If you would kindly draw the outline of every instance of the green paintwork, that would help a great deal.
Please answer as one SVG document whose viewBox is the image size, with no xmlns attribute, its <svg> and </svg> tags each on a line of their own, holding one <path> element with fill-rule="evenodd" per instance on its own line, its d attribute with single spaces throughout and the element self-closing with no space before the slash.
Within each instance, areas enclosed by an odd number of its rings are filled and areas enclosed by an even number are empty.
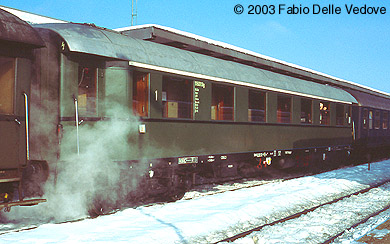
<svg viewBox="0 0 390 244">
<path fill-rule="evenodd" d="M 300 125 L 300 97 L 292 96 L 292 124 L 276 124 L 277 92 L 267 92 L 266 99 L 267 123 L 248 123 L 248 87 L 235 86 L 235 121 L 211 121 L 211 93 L 212 81 L 192 79 L 203 83 L 204 88 L 199 88 L 198 95 L 199 100 L 198 111 L 193 119 L 188 120 L 162 119 L 162 82 L 164 73 L 150 72 L 149 117 L 143 119 L 139 122 L 129 121 L 133 127 L 132 132 L 128 134 L 128 147 L 115 154 L 113 160 L 129 160 L 145 158 L 154 158 L 175 157 L 197 155 L 238 153 L 256 151 L 279 150 L 286 150 L 351 144 L 351 127 L 320 126 L 318 117 L 319 100 L 313 100 L 313 125 Z M 110 66 L 103 70 L 104 78 L 99 79 L 99 99 L 104 101 L 105 107 L 100 108 L 98 117 L 116 117 L 126 119 L 122 113 L 113 114 L 112 104 L 120 104 L 130 113 L 132 106 L 132 87 L 134 70 L 130 68 Z M 74 105 L 70 95 L 77 92 L 75 77 L 77 73 L 75 62 L 63 55 L 63 62 L 62 67 L 64 74 L 61 79 L 62 89 L 62 97 L 66 98 L 61 110 L 66 112 L 64 117 L 74 117 Z M 87 121 L 80 125 L 80 148 L 81 152 L 97 139 L 90 136 L 88 130 L 99 124 L 110 125 L 111 120 L 95 122 Z M 63 146 L 62 152 L 76 152 L 76 138 L 74 121 L 62 121 L 70 143 Z M 331 122 L 335 125 L 335 104 L 331 102 Z M 146 134 L 138 133 L 138 124 L 144 124 L 146 128 Z"/>
<path fill-rule="evenodd" d="M 141 147 L 146 151 L 151 151 L 155 154 L 147 156 L 153 158 L 179 156 L 188 155 L 221 154 L 256 151 L 277 150 L 287 149 L 286 150 L 329 146 L 336 145 L 343 145 L 351 142 L 351 132 L 349 128 L 335 128 L 320 126 L 292 126 L 244 124 L 218 123 L 194 123 L 172 122 L 145 122 L 147 133 L 143 135 L 145 144 Z"/>
<path fill-rule="evenodd" d="M 76 152 L 76 139 L 74 118 L 75 110 L 72 96 L 77 94 L 78 64 L 94 63 L 98 68 L 98 114 L 85 120 L 80 126 L 80 152 L 84 153 L 95 141 L 112 139 L 105 128 L 113 125 L 116 131 L 123 129 L 126 140 L 122 142 L 121 135 L 115 135 L 118 139 L 99 150 L 105 151 L 112 156 L 111 160 L 129 160 L 147 158 L 157 158 L 215 154 L 222 154 L 274 150 L 288 150 L 342 145 L 351 144 L 351 125 L 335 127 L 335 103 L 331 103 L 331 126 L 319 126 L 319 100 L 313 100 L 313 125 L 300 125 L 301 96 L 292 96 L 292 124 L 277 124 L 277 92 L 266 91 L 266 123 L 248 123 L 248 91 L 253 88 L 235 85 L 235 112 L 234 121 L 211 121 L 212 80 L 194 78 L 181 76 L 187 80 L 193 80 L 193 93 L 197 87 L 198 110 L 191 119 L 162 119 L 162 81 L 164 75 L 174 76 L 178 75 L 132 67 L 126 61 L 110 60 L 98 56 L 73 53 L 76 36 L 65 35 L 65 39 L 71 52 L 65 51 L 60 54 L 60 73 L 58 83 L 62 85 L 59 91 L 60 122 L 64 127 L 64 138 L 61 145 L 61 155 L 65 156 Z M 317 95 L 349 102 L 356 102 L 342 90 L 297 79 L 243 65 L 212 58 L 202 55 L 138 40 L 129 40 L 110 32 L 109 37 L 115 36 L 123 42 L 129 41 L 126 45 L 136 46 L 128 50 L 120 49 L 124 52 L 134 52 L 131 60 L 140 61 L 155 65 L 241 81 L 300 92 L 309 95 Z M 138 71 L 149 73 L 149 117 L 136 119 L 132 114 L 133 74 Z M 98 30 L 84 26 L 79 28 L 80 34 L 86 28 L 93 33 Z M 145 125 L 146 133 L 139 133 L 139 125 Z M 98 42 L 93 43 L 97 45 L 91 53 L 100 52 Z M 118 104 L 122 107 L 118 110 L 112 109 Z M 57 27 L 49 27 L 61 34 Z M 121 123 L 115 125 L 115 119 L 120 119 Z M 78 42 L 89 39 L 81 38 Z M 143 54 L 138 49 L 141 45 Z M 116 148 L 122 148 L 117 153 Z M 104 132 L 98 129 L 104 128 Z"/>
<path fill-rule="evenodd" d="M 149 65 L 181 71 L 221 78 L 236 82 L 245 82 L 249 85 L 258 85 L 262 86 L 266 89 L 279 89 L 291 92 L 296 92 L 310 96 L 314 96 L 351 103 L 357 103 L 356 99 L 348 93 L 340 89 L 296 78 L 249 66 L 204 55 L 146 41 L 131 38 L 112 31 L 108 31 L 86 25 L 72 24 L 44 24 L 35 26 L 50 29 L 56 32 L 64 38 L 70 51 L 74 52 L 90 54 L 122 60 L 127 60 Z"/>
<path fill-rule="evenodd" d="M 30 60 L 23 58 L 17 58 L 15 68 L 16 75 L 14 101 L 14 114 L 9 116 L 6 120 L 0 122 L 0 133 L 1 137 L 0 142 L 0 169 L 7 169 L 18 168 L 18 167 L 26 164 L 26 149 L 25 116 L 25 105 L 23 92 L 30 96 L 31 63 Z M 18 124 L 15 120 L 19 122 Z"/>
</svg>

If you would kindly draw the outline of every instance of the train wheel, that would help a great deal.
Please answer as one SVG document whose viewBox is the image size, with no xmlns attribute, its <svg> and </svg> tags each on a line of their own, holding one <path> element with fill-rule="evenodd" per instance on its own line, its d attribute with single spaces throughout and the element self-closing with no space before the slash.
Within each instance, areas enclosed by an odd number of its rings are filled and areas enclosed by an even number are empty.
<svg viewBox="0 0 390 244">
<path fill-rule="evenodd" d="M 248 162 L 242 162 L 238 164 L 238 175 L 243 178 L 254 177 L 258 176 L 260 173 L 261 168 L 254 165 Z"/>
<path fill-rule="evenodd" d="M 98 197 L 97 197 L 90 206 L 88 210 L 88 214 L 93 218 L 98 217 L 98 216 L 107 214 L 114 211 L 116 209 L 115 204 L 114 202 L 107 200 L 102 199 Z"/>
<path fill-rule="evenodd" d="M 108 211 L 104 205 L 102 201 L 98 200 L 95 200 L 89 208 L 88 210 L 88 214 L 93 218 L 95 218 L 97 217 L 108 213 Z"/>
<path fill-rule="evenodd" d="M 192 182 L 192 178 L 185 175 L 175 175 L 175 178 L 173 186 L 174 189 L 172 191 L 170 195 L 169 193 L 169 201 L 175 201 L 179 200 L 184 197 L 185 194 L 187 190 L 191 188 Z"/>
<path fill-rule="evenodd" d="M 187 191 L 178 191 L 176 192 L 170 196 L 170 200 L 172 201 L 176 201 L 182 199 L 184 196 L 186 192 Z"/>
<path fill-rule="evenodd" d="M 88 214 L 93 218 L 95 218 L 99 216 L 104 214 L 103 206 L 98 203 L 93 203 L 92 206 L 89 207 Z"/>
</svg>

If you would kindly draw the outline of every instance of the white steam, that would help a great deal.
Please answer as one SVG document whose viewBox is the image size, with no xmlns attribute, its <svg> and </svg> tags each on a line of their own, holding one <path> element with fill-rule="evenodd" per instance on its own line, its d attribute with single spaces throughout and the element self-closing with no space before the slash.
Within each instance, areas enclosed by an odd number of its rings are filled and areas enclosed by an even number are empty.
<svg viewBox="0 0 390 244">
<path fill-rule="evenodd" d="M 79 130 L 80 138 L 80 156 L 71 149 L 76 147 L 76 134 L 71 132 L 66 132 L 62 142 L 70 149 L 65 151 L 73 151 L 74 153 L 66 155 L 62 154 L 57 166 L 57 176 L 55 185 L 49 184 L 45 187 L 46 196 L 51 205 L 57 206 L 62 203 L 65 208 L 61 211 L 64 217 L 70 216 L 75 213 L 86 214 L 86 212 L 96 198 L 102 198 L 107 201 L 116 202 L 119 189 L 124 183 L 126 188 L 129 187 L 128 182 L 121 182 L 120 174 L 124 164 L 114 161 L 121 161 L 127 158 L 126 156 L 132 154 L 133 146 L 129 145 L 129 137 L 137 135 L 138 122 L 130 117 L 126 119 L 111 118 L 109 121 L 100 121 L 80 126 Z"/>
<path fill-rule="evenodd" d="M 44 186 L 44 197 L 48 201 L 33 207 L 14 207 L 10 213 L 4 215 L 8 220 L 20 222 L 61 221 L 72 220 L 88 216 L 88 211 L 96 199 L 100 199 L 110 203 L 114 203 L 136 187 L 138 183 L 136 178 L 120 177 L 129 170 L 129 165 L 122 162 L 138 155 L 138 147 L 131 143 L 138 138 L 138 127 L 139 123 L 136 117 L 131 114 L 129 110 L 118 105 L 112 105 L 106 119 L 94 122 L 85 122 L 79 126 L 80 146 L 80 155 L 77 154 L 76 145 L 76 131 L 75 126 L 64 126 L 64 136 L 61 141 L 61 156 L 59 161 L 50 165 L 51 170 L 49 179 Z M 141 171 L 138 175 L 143 173 L 145 169 L 136 169 Z"/>
</svg>

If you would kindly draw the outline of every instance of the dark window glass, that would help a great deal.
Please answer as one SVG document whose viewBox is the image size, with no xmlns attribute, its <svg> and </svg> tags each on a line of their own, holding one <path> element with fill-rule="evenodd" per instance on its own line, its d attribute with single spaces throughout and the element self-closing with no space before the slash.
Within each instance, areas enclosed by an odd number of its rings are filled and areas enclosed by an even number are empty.
<svg viewBox="0 0 390 244">
<path fill-rule="evenodd" d="M 379 111 L 375 111 L 374 126 L 375 129 L 380 129 L 381 122 L 380 120 L 380 116 L 381 112 Z"/>
<path fill-rule="evenodd" d="M 351 117 L 352 111 L 351 113 L 352 108 L 353 107 L 349 106 L 348 105 L 347 110 L 345 114 L 346 114 L 347 123 L 350 125 L 352 123 L 352 119 Z"/>
<path fill-rule="evenodd" d="M 278 95 L 277 100 L 277 122 L 280 123 L 290 123 L 291 121 L 291 97 L 284 96 Z"/>
<path fill-rule="evenodd" d="M 363 109 L 363 113 L 362 117 L 363 119 L 362 118 L 363 122 L 362 120 L 363 125 L 363 129 L 367 129 L 368 127 L 368 111 L 367 109 Z"/>
<path fill-rule="evenodd" d="M 369 122 L 368 120 L 369 124 L 369 129 L 373 129 L 373 111 L 369 111 Z"/>
<path fill-rule="evenodd" d="M 176 78 L 170 77 L 164 77 L 163 82 L 162 98 L 163 108 L 164 106 L 163 113 L 163 117 L 168 118 L 192 118 L 192 93 L 193 81 Z"/>
<path fill-rule="evenodd" d="M 383 112 L 382 127 L 384 129 L 388 129 L 388 112 Z"/>
<path fill-rule="evenodd" d="M 219 85 L 213 84 L 212 87 L 212 94 L 211 115 L 211 119 L 214 120 L 234 120 L 234 88 L 230 86 Z"/>
<path fill-rule="evenodd" d="M 91 116 L 97 114 L 97 68 L 91 67 L 80 66 L 78 72 L 78 108 L 80 116 Z"/>
<path fill-rule="evenodd" d="M 343 125 L 344 123 L 344 105 L 338 104 L 336 104 L 336 125 Z"/>
<path fill-rule="evenodd" d="M 13 102 L 14 98 L 15 74 L 15 59 L 13 58 L 0 57 L 0 113 L 3 114 L 13 114 L 14 104 Z"/>
<path fill-rule="evenodd" d="M 148 94 L 149 74 L 147 73 L 140 72 L 136 72 L 134 73 L 133 82 L 133 110 L 134 114 L 143 117 L 147 117 L 148 115 L 148 104 L 149 98 Z"/>
<path fill-rule="evenodd" d="M 248 111 L 248 121 L 265 122 L 266 118 L 265 107 L 266 109 L 266 93 L 264 92 L 259 91 L 249 90 L 249 101 L 248 106 L 249 104 Z"/>
<path fill-rule="evenodd" d="M 306 99 L 301 99 L 301 123 L 305 123 L 310 124 L 312 123 L 312 100 Z"/>
<path fill-rule="evenodd" d="M 330 123 L 330 106 L 329 108 L 330 103 L 328 102 L 320 102 L 319 106 L 320 114 L 320 124 L 323 125 L 329 125 Z"/>
</svg>

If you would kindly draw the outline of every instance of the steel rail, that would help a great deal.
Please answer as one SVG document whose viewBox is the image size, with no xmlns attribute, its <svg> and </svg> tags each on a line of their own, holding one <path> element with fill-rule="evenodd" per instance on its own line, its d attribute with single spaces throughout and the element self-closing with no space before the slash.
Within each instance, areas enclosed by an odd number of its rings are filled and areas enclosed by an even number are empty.
<svg viewBox="0 0 390 244">
<path fill-rule="evenodd" d="M 355 192 L 338 198 L 328 202 L 321 204 L 291 215 L 281 219 L 274 221 L 270 223 L 264 224 L 241 233 L 235 235 L 216 242 L 213 244 L 216 244 L 222 242 L 232 242 L 236 240 L 246 236 L 252 233 L 253 232 L 258 231 L 267 226 L 271 226 L 288 221 L 289 220 L 295 219 L 303 215 L 313 211 L 317 209 L 326 205 L 330 205 L 337 202 L 355 195 L 359 195 L 360 194 L 365 193 L 375 188 L 377 188 L 390 182 L 390 180 L 386 180 L 386 181 L 378 183 L 374 185 L 364 189 Z M 344 233 L 346 230 L 342 231 L 344 232 L 338 234 L 337 236 L 330 238 L 325 242 L 323 243 L 329 243 Z M 361 223 L 363 223 L 373 216 L 371 216 L 366 219 L 361 221 Z M 349 228 L 350 229 L 360 224 L 358 223 Z M 390 208 L 390 204 L 386 209 L 380 211 L 382 211 L 382 212 L 389 208 Z M 377 214 L 373 214 L 374 217 Z"/>
<path fill-rule="evenodd" d="M 330 238 L 324 242 L 322 243 L 324 244 L 328 244 L 332 242 L 336 239 L 342 235 L 347 231 L 360 225 L 361 224 L 365 223 L 367 221 L 371 218 L 378 215 L 383 212 L 389 209 L 390 209 L 390 204 L 384 208 L 374 213 L 373 213 L 367 217 L 360 221 L 354 224 L 348 228 L 347 228 L 335 235 Z"/>
</svg>

